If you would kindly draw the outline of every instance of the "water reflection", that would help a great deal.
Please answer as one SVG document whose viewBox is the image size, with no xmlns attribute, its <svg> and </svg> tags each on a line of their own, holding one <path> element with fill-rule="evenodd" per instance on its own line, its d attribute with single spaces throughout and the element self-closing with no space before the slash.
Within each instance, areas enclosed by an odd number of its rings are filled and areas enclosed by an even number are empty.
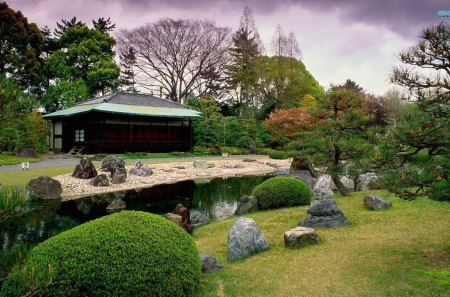
<svg viewBox="0 0 450 297">
<path fill-rule="evenodd" d="M 239 197 L 246 194 L 250 194 L 255 186 L 268 178 L 267 176 L 248 176 L 246 177 L 195 181 L 185 181 L 168 185 L 161 185 L 143 189 L 126 191 L 91 196 L 72 201 L 62 202 L 58 201 L 42 202 L 38 205 L 33 206 L 34 210 L 24 215 L 8 219 L 0 224 L 0 263 L 13 246 L 21 242 L 32 245 L 39 243 L 54 235 L 85 222 L 108 214 L 106 208 L 112 201 L 120 199 L 124 201 L 128 210 L 137 210 L 160 214 L 164 214 L 171 211 L 179 202 L 191 209 L 198 209 L 205 213 L 213 222 L 225 219 L 233 215 L 236 209 Z"/>
</svg>

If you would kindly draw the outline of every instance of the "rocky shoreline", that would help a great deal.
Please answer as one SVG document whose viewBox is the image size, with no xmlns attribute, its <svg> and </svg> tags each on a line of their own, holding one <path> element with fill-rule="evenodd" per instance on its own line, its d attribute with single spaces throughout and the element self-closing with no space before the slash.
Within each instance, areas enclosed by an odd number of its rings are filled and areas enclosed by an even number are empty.
<svg viewBox="0 0 450 297">
<path fill-rule="evenodd" d="M 152 169 L 153 173 L 151 176 L 143 177 L 128 174 L 126 181 L 120 184 L 111 184 L 107 187 L 94 187 L 89 184 L 90 179 L 81 179 L 72 177 L 70 173 L 53 177 L 62 184 L 62 192 L 61 196 L 63 200 L 73 200 L 79 198 L 97 194 L 150 187 L 155 185 L 176 183 L 181 181 L 199 179 L 208 179 L 231 176 L 256 175 L 262 175 L 276 172 L 277 168 L 290 166 L 291 160 L 277 160 L 265 158 L 259 159 L 248 159 L 232 160 L 230 159 L 207 161 L 214 166 L 206 169 L 199 169 L 194 167 L 192 161 L 168 163 L 156 164 L 148 164 Z M 128 173 L 133 166 L 126 167 Z"/>
</svg>

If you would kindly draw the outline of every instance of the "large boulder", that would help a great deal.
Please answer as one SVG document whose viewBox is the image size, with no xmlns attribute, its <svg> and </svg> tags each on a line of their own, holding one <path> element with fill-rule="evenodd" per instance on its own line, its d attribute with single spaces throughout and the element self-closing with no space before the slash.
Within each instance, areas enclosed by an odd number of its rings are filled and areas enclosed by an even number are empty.
<svg viewBox="0 0 450 297">
<path fill-rule="evenodd" d="M 206 169 L 214 167 L 214 164 L 203 160 L 195 160 L 193 163 L 194 168 L 199 169 Z"/>
<path fill-rule="evenodd" d="M 291 171 L 291 176 L 295 177 L 301 180 L 310 188 L 314 187 L 313 186 L 313 177 L 310 171 L 308 170 L 302 170 L 292 171 L 292 168 Z"/>
<path fill-rule="evenodd" d="M 368 195 L 363 198 L 364 205 L 365 207 L 370 210 L 378 210 L 387 209 L 391 207 L 392 207 L 392 203 L 390 201 L 384 200 L 374 195 Z"/>
<path fill-rule="evenodd" d="M 350 178 L 346 176 L 342 176 L 341 178 L 340 176 L 340 181 L 346 192 L 350 193 L 354 191 L 354 181 Z"/>
<path fill-rule="evenodd" d="M 31 148 L 24 148 L 19 154 L 20 157 L 37 158 L 39 158 L 39 154 L 35 149 Z"/>
<path fill-rule="evenodd" d="M 112 173 L 115 167 L 125 167 L 125 162 L 120 158 L 114 155 L 107 155 L 102 161 L 100 166 L 100 170 Z"/>
<path fill-rule="evenodd" d="M 357 183 L 356 190 L 358 191 L 362 191 L 375 190 L 380 188 L 380 184 L 378 176 L 375 173 L 369 172 L 359 176 L 357 179 Z"/>
<path fill-rule="evenodd" d="M 126 208 L 126 204 L 123 200 L 119 199 L 118 200 L 114 200 L 108 205 L 106 209 L 108 213 L 111 213 L 120 211 Z"/>
<path fill-rule="evenodd" d="M 240 197 L 238 204 L 238 206 L 235 213 L 237 215 L 243 215 L 248 213 L 255 212 L 259 210 L 257 198 L 254 196 L 244 195 Z"/>
<path fill-rule="evenodd" d="M 320 241 L 319 237 L 313 228 L 301 227 L 297 227 L 284 233 L 284 238 L 285 246 L 292 249 L 301 248 L 305 246 L 314 244 Z"/>
<path fill-rule="evenodd" d="M 202 254 L 201 252 L 200 257 L 202 264 L 202 272 L 207 273 L 223 269 L 223 265 L 218 262 L 217 262 L 216 258 L 213 257 L 203 253 Z"/>
<path fill-rule="evenodd" d="M 126 181 L 127 175 L 126 169 L 123 167 L 115 167 L 112 172 L 111 175 L 111 183 L 116 184 L 123 183 Z"/>
<path fill-rule="evenodd" d="M 197 210 L 191 210 L 190 213 L 191 226 L 195 228 L 208 224 L 210 222 L 209 218 L 206 214 L 201 211 Z"/>
<path fill-rule="evenodd" d="M 313 228 L 320 227 L 332 228 L 337 227 L 342 227 L 348 225 L 348 221 L 345 217 L 342 211 L 338 208 L 335 200 L 330 198 L 326 198 L 322 199 L 316 199 L 312 202 L 310 207 L 307 212 L 307 218 L 299 223 L 300 226 L 305 227 L 309 227 Z"/>
<path fill-rule="evenodd" d="M 260 252 L 269 249 L 269 244 L 254 220 L 249 218 L 239 217 L 231 229 L 229 233 L 228 240 L 228 260 L 231 261 L 242 259 L 252 254 Z"/>
<path fill-rule="evenodd" d="M 107 176 L 105 175 L 107 174 L 101 174 L 94 177 L 90 180 L 90 185 L 94 186 L 95 187 L 105 187 L 109 186 L 109 181 Z"/>
<path fill-rule="evenodd" d="M 50 177 L 46 176 L 42 176 L 35 179 L 30 180 L 26 187 L 26 189 L 30 198 L 39 199 L 51 200 L 60 198 L 62 192 L 62 188 L 60 182 Z"/>
<path fill-rule="evenodd" d="M 93 164 L 91 160 L 87 158 L 84 158 L 80 160 L 79 164 L 77 164 L 72 175 L 74 177 L 84 179 L 90 179 L 98 175 L 94 165 Z"/>
<path fill-rule="evenodd" d="M 308 158 L 298 156 L 294 156 L 293 160 L 292 160 L 290 168 L 291 170 L 291 174 L 293 174 L 298 171 L 308 171 L 312 177 L 316 178 L 319 176 L 318 175 Z"/>
<path fill-rule="evenodd" d="M 142 176 L 148 176 L 152 174 L 153 174 L 153 172 L 149 165 L 144 165 L 139 161 L 137 161 L 134 167 L 130 169 L 129 174 L 133 175 Z"/>
<path fill-rule="evenodd" d="M 323 188 L 332 190 L 333 191 L 338 189 L 333 181 L 331 176 L 327 174 L 322 174 L 324 175 L 320 175 L 316 181 L 313 187 L 313 190 L 315 190 L 319 188 Z"/>
</svg>

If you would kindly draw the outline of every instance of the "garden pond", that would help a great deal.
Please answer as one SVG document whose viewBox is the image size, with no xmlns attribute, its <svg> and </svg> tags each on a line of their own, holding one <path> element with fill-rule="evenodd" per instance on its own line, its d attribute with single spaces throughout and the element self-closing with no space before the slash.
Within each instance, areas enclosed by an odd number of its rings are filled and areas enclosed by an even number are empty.
<svg viewBox="0 0 450 297">
<path fill-rule="evenodd" d="M 28 246 L 33 246 L 63 231 L 67 230 L 85 222 L 107 215 L 106 209 L 110 202 L 117 199 L 122 199 L 126 204 L 126 209 L 144 211 L 163 215 L 173 210 L 179 202 L 191 210 L 199 210 L 208 215 L 211 221 L 220 221 L 233 215 L 237 207 L 237 200 L 243 195 L 249 195 L 255 186 L 271 177 L 267 176 L 253 176 L 218 178 L 210 180 L 192 180 L 169 184 L 155 186 L 148 188 L 95 195 L 63 202 L 57 201 L 40 202 L 31 206 L 31 210 L 24 214 L 10 218 L 0 224 L 0 261 L 4 261 L 11 253 L 12 249 L 19 244 L 24 244 Z"/>
</svg>

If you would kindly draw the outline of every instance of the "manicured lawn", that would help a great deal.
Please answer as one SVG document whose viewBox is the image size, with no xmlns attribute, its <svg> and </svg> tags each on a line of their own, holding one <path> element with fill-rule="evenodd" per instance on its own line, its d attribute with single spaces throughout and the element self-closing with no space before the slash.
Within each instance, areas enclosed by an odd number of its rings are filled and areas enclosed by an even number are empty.
<svg viewBox="0 0 450 297">
<path fill-rule="evenodd" d="M 11 154 L 13 153 L 2 152 L 4 153 L 0 153 L 0 166 L 3 165 L 10 165 L 19 164 L 23 162 L 28 162 L 32 163 L 33 162 L 37 162 L 41 160 L 43 158 L 27 158 L 21 157 Z"/>
<path fill-rule="evenodd" d="M 42 176 L 49 176 L 51 177 L 70 172 L 72 172 L 74 168 L 73 166 L 69 167 L 64 167 L 46 168 L 42 168 L 22 171 L 4 172 L 0 172 L 0 183 L 4 185 L 11 186 L 24 186 L 32 179 Z"/>
<path fill-rule="evenodd" d="M 349 227 L 337 229 L 316 229 L 322 240 L 321 244 L 298 250 L 287 250 L 284 246 L 283 236 L 284 232 L 296 226 L 306 215 L 307 207 L 297 207 L 256 213 L 247 216 L 255 220 L 270 243 L 270 250 L 237 262 L 227 262 L 227 241 L 228 233 L 236 218 L 221 222 L 207 225 L 194 231 L 194 236 L 200 251 L 217 257 L 225 266 L 223 271 L 203 275 L 201 289 L 197 296 L 450 296 L 450 203 L 421 199 L 414 201 L 401 200 L 381 190 L 377 195 L 387 198 L 393 202 L 393 208 L 385 211 L 374 212 L 364 209 L 362 203 L 363 193 L 357 193 L 345 198 L 337 198 L 337 202 L 351 223 Z"/>
</svg>

